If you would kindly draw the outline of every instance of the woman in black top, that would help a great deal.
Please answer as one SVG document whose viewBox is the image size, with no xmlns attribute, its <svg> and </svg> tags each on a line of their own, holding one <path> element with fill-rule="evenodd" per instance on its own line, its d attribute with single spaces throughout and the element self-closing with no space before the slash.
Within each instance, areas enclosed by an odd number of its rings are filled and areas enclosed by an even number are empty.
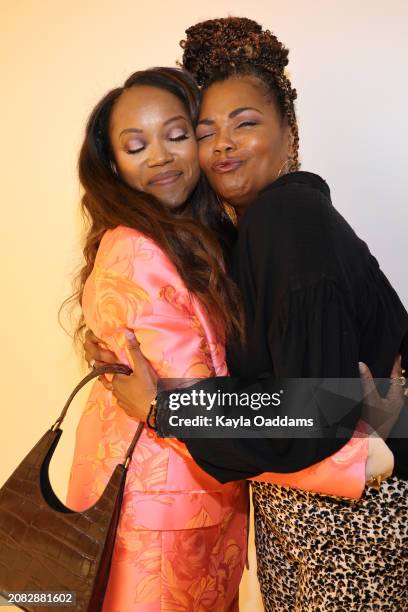
<svg viewBox="0 0 408 612">
<path fill-rule="evenodd" d="M 331 204 L 328 185 L 317 175 L 298 171 L 297 148 L 298 141 L 294 102 L 296 95 L 283 71 L 287 63 L 287 50 L 269 32 L 247 19 L 230 18 L 205 22 L 188 29 L 183 62 L 204 89 L 198 132 L 200 163 L 217 193 L 234 208 L 239 219 L 239 236 L 230 260 L 231 272 L 241 290 L 245 308 L 247 345 L 243 348 L 230 342 L 228 363 L 233 379 L 210 379 L 197 386 L 210 390 L 244 390 L 248 385 L 242 379 L 253 380 L 264 377 L 358 377 L 358 361 L 366 362 L 375 377 L 387 377 L 397 354 L 401 352 L 403 367 L 408 365 L 408 314 L 367 248 Z M 259 576 L 266 610 L 404 610 L 408 586 L 406 567 L 408 468 L 406 441 L 408 409 L 405 405 L 387 441 L 395 456 L 394 477 L 382 483 L 379 491 L 367 490 L 358 504 L 260 482 L 253 484 Z M 329 455 L 345 442 L 325 439 L 304 440 L 242 439 L 213 440 L 185 439 L 187 447 L 200 466 L 223 482 L 269 471 L 294 472 Z M 133 403 L 126 396 L 126 382 L 115 376 L 115 392 L 124 405 Z M 165 409 L 166 394 L 161 394 L 157 416 Z M 349 426 L 361 416 L 354 409 Z"/>
</svg>

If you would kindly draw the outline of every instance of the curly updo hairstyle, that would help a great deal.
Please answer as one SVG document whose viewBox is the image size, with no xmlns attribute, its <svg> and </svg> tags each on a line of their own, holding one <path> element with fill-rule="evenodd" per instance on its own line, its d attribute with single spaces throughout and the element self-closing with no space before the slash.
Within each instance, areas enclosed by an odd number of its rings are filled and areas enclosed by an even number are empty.
<svg viewBox="0 0 408 612">
<path fill-rule="evenodd" d="M 183 49 L 182 66 L 192 74 L 200 88 L 204 91 L 212 84 L 236 76 L 253 76 L 263 84 L 266 93 L 275 103 L 282 120 L 288 123 L 291 130 L 293 140 L 289 171 L 294 171 L 299 169 L 298 153 L 299 135 L 294 104 L 297 94 L 285 72 L 288 61 L 288 49 L 268 30 L 263 30 L 260 24 L 247 18 L 235 17 L 228 17 L 200 22 L 186 30 L 187 38 L 179 43 Z"/>
</svg>

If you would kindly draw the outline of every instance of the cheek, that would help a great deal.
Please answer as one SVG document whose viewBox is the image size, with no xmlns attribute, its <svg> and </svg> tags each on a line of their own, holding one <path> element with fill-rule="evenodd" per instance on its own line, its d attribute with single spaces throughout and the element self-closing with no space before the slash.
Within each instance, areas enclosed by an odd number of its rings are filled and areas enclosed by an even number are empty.
<svg viewBox="0 0 408 612">
<path fill-rule="evenodd" d="M 274 152 L 275 148 L 273 140 L 266 135 L 257 136 L 253 135 L 252 137 L 248 137 L 244 145 L 248 153 L 254 160 L 254 161 L 274 157 Z"/>
<path fill-rule="evenodd" d="M 200 171 L 197 146 L 195 142 L 189 142 L 181 149 L 176 150 L 178 159 L 177 165 L 184 171 L 184 186 L 190 190 L 194 188 L 196 183 L 198 182 Z"/>
<path fill-rule="evenodd" d="M 210 169 L 211 164 L 210 159 L 210 147 L 204 143 L 203 143 L 198 146 L 198 156 L 199 164 L 203 171 L 207 173 Z"/>
<path fill-rule="evenodd" d="M 189 166 L 191 170 L 191 174 L 196 178 L 200 172 L 199 157 L 199 153 L 197 144 L 195 142 L 188 146 L 187 157 L 187 161 Z"/>
<path fill-rule="evenodd" d="M 140 169 L 137 161 L 134 157 L 129 155 L 125 157 L 117 158 L 116 163 L 117 168 L 120 175 L 126 183 L 130 186 L 139 190 L 143 190 L 143 180 L 142 173 Z"/>
</svg>

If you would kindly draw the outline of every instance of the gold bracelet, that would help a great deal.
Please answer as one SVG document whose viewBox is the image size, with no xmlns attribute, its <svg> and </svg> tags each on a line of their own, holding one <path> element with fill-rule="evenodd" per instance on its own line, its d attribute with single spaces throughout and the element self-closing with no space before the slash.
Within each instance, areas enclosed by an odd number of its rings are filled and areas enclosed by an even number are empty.
<svg viewBox="0 0 408 612">
<path fill-rule="evenodd" d="M 157 431 L 156 426 L 156 418 L 157 406 L 156 408 L 157 402 L 157 398 L 154 398 L 150 406 L 149 412 L 146 419 L 146 423 L 149 428 L 155 431 Z M 153 419 L 153 425 L 150 420 L 152 417 Z"/>
</svg>

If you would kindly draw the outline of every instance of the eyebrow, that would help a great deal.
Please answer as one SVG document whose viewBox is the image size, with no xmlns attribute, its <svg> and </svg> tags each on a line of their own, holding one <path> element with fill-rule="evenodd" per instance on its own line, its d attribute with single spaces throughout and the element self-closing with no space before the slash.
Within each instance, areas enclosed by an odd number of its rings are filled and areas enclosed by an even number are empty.
<svg viewBox="0 0 408 612">
<path fill-rule="evenodd" d="M 119 136 L 120 138 L 123 134 L 130 133 L 142 133 L 143 131 L 142 129 L 136 128 L 127 128 L 123 130 L 122 130 Z M 180 119 L 187 121 L 186 117 L 182 115 L 177 115 L 166 120 L 163 124 L 165 126 L 172 122 L 173 122 Z"/>
<path fill-rule="evenodd" d="M 253 107 L 240 107 L 235 109 L 229 113 L 228 117 L 231 119 L 235 117 L 241 113 L 248 110 L 252 110 L 257 112 L 263 115 L 263 114 L 260 110 Z M 197 122 L 197 126 L 200 125 L 210 125 L 214 124 L 214 120 L 213 120 L 209 118 L 205 118 Z"/>
</svg>

